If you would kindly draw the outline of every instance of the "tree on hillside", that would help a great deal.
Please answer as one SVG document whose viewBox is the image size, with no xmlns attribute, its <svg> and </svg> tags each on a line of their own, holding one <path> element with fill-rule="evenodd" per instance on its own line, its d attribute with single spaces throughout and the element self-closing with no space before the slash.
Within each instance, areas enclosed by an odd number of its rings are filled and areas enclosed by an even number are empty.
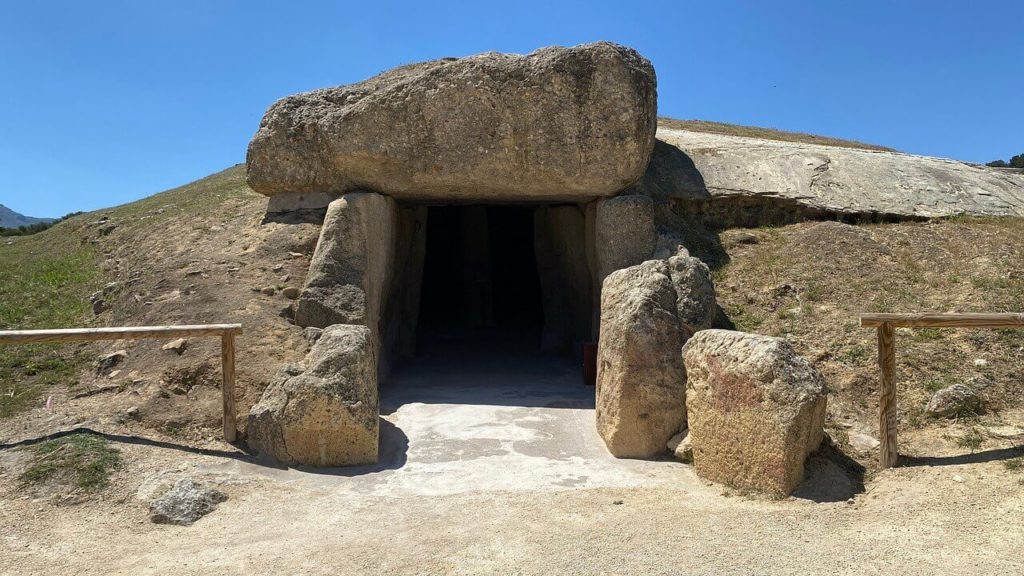
<svg viewBox="0 0 1024 576">
<path fill-rule="evenodd" d="M 985 165 L 992 167 L 998 167 L 1000 168 L 1005 167 L 1024 168 L 1024 154 L 1020 154 L 1012 157 L 1009 162 L 1002 160 L 996 160 L 988 163 Z"/>
</svg>

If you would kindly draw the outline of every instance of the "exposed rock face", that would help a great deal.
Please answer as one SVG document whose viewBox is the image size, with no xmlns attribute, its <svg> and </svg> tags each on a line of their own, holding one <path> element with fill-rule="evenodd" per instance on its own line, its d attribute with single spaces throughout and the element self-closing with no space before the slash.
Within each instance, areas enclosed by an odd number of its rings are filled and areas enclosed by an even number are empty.
<svg viewBox="0 0 1024 576">
<path fill-rule="evenodd" d="M 656 80 L 652 64 L 630 48 L 603 42 L 568 48 L 545 48 L 525 56 L 489 53 L 458 59 L 445 59 L 400 67 L 360 83 L 294 95 L 281 100 L 270 107 L 248 149 L 248 185 L 264 195 L 335 193 L 365 188 L 406 200 L 569 200 L 612 195 L 631 185 L 643 174 L 653 149 L 656 126 Z"/>
<path fill-rule="evenodd" d="M 1024 172 L 991 168 L 950 160 L 897 153 L 758 139 L 662 128 L 657 131 L 659 141 L 651 165 L 640 185 L 643 193 L 680 200 L 718 225 L 756 226 L 771 221 L 790 221 L 810 215 L 836 214 L 902 217 L 938 217 L 960 214 L 1024 216 Z"/>
<path fill-rule="evenodd" d="M 972 388 L 964 384 L 955 384 L 934 393 L 926 408 L 926 412 L 933 417 L 945 418 L 968 414 L 980 414 L 983 409 L 983 401 L 980 395 Z"/>
<path fill-rule="evenodd" d="M 724 330 L 705 330 L 696 334 L 685 346 L 683 352 L 688 380 L 686 395 L 689 429 L 696 472 L 701 477 L 738 488 L 758 490 L 779 496 L 789 495 L 802 481 L 805 459 L 822 442 L 826 403 L 823 377 L 807 360 L 797 355 L 790 345 L 783 339 Z"/>
<path fill-rule="evenodd" d="M 654 260 L 612 273 L 604 282 L 601 304 L 601 335 L 599 343 L 596 412 L 598 430 L 611 453 L 618 457 L 650 457 L 664 452 L 667 441 L 681 429 L 686 420 L 685 403 L 685 374 L 680 351 L 685 338 L 676 316 L 676 296 L 666 261 Z"/>
<path fill-rule="evenodd" d="M 594 205 L 594 242 L 597 276 L 598 282 L 603 282 L 606 277 L 613 272 L 645 261 L 653 255 L 657 242 L 657 233 L 655 228 L 653 202 L 649 197 L 638 195 L 626 195 L 597 201 Z"/>
<path fill-rule="evenodd" d="M 325 329 L 307 357 L 305 366 L 289 366 L 266 390 L 262 398 L 250 411 L 248 429 L 250 446 L 286 464 L 302 464 L 322 467 L 358 465 L 376 463 L 378 454 L 379 410 L 377 379 L 377 366 L 372 335 L 366 326 L 336 325 Z"/>
<path fill-rule="evenodd" d="M 182 478 L 176 482 L 168 492 L 150 503 L 150 518 L 152 522 L 162 524 L 171 524 L 183 526 L 189 526 L 215 509 L 218 504 L 227 500 L 228 496 L 222 492 L 199 484 L 188 478 Z"/>
<path fill-rule="evenodd" d="M 685 256 L 675 256 L 668 259 L 670 276 L 676 291 L 676 305 L 677 317 L 682 328 L 690 335 L 698 331 L 710 328 L 714 322 L 717 312 L 717 298 L 709 267 L 697 258 Z"/>
<path fill-rule="evenodd" d="M 370 327 L 378 335 L 381 311 L 386 297 L 393 264 L 397 212 L 394 200 L 375 193 L 349 193 L 330 204 L 310 267 L 305 286 L 298 298 L 295 321 L 299 326 L 324 328 L 336 324 L 356 324 Z"/>
</svg>

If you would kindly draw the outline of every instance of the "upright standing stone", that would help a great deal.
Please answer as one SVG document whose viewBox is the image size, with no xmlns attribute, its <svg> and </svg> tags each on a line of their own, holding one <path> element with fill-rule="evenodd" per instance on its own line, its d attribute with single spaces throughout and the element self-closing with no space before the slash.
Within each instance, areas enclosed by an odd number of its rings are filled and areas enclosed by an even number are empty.
<svg viewBox="0 0 1024 576">
<path fill-rule="evenodd" d="M 335 324 L 352 324 L 368 326 L 379 339 L 381 313 L 387 295 L 394 257 L 397 212 L 394 200 L 378 193 L 348 193 L 330 204 L 310 267 L 305 286 L 298 299 L 295 322 L 300 326 L 325 328 Z"/>
<path fill-rule="evenodd" d="M 689 430 L 696 472 L 701 477 L 738 488 L 762 491 L 781 497 L 790 494 L 802 481 L 805 459 L 822 442 L 826 403 L 823 377 L 783 339 L 724 330 L 706 330 L 697 333 L 684 347 L 684 357 L 688 380 L 686 397 Z"/>
<path fill-rule="evenodd" d="M 655 260 L 612 273 L 604 282 L 601 304 L 601 335 L 599 343 L 596 412 L 598 430 L 610 452 L 617 457 L 649 457 L 665 452 L 667 441 L 681 429 L 686 422 L 685 401 L 686 379 L 681 354 L 684 336 L 676 317 L 676 296 L 667 262 Z"/>
<path fill-rule="evenodd" d="M 657 233 L 655 227 L 653 201 L 649 196 L 625 195 L 597 201 L 595 219 L 595 243 L 598 277 L 601 283 L 612 272 L 644 262 L 653 255 L 657 242 Z"/>
<path fill-rule="evenodd" d="M 594 201 L 588 205 L 586 211 L 586 227 L 587 257 L 593 276 L 593 298 L 596 303 L 600 303 L 604 280 L 613 272 L 645 261 L 653 255 L 657 242 L 653 203 L 650 197 L 638 195 L 626 195 Z M 594 336 L 598 335 L 600 323 L 599 306 L 594 306 Z"/>
<path fill-rule="evenodd" d="M 251 409 L 247 428 L 249 446 L 286 464 L 324 467 L 374 464 L 378 458 L 379 408 L 375 346 L 370 330 L 364 326 L 334 325 L 325 329 L 305 360 L 305 368 L 292 366 L 268 387 L 259 402 Z"/>
</svg>

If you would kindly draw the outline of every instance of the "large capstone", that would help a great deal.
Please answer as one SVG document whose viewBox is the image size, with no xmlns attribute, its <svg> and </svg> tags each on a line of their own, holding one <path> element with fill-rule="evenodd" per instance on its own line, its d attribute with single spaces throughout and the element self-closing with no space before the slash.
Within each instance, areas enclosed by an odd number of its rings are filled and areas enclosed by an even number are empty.
<svg viewBox="0 0 1024 576">
<path fill-rule="evenodd" d="M 405 200 L 531 200 L 564 201 L 614 195 L 641 178 L 653 150 L 656 125 L 656 80 L 652 64 L 633 49 L 605 42 L 566 48 L 545 48 L 527 55 L 489 53 L 458 59 L 443 59 L 400 67 L 360 83 L 288 96 L 270 107 L 247 151 L 248 183 L 255 190 L 268 196 L 301 195 L 305 204 L 325 193 L 342 193 L 358 189 L 372 190 Z"/>
<path fill-rule="evenodd" d="M 256 450 L 286 464 L 324 467 L 374 464 L 378 458 L 379 410 L 375 348 L 370 330 L 364 326 L 336 325 L 324 330 L 307 357 L 304 366 L 289 366 L 266 390 L 261 399 L 250 411 L 248 426 L 248 443 Z"/>
<path fill-rule="evenodd" d="M 676 314 L 677 304 L 668 262 L 653 260 L 612 273 L 604 282 L 601 299 L 601 321 L 598 360 L 596 414 L 598 430 L 610 452 L 617 457 L 650 457 L 664 452 L 667 441 L 680 431 L 686 421 L 685 402 L 686 377 L 680 351 L 687 335 L 681 328 Z"/>
<path fill-rule="evenodd" d="M 822 442 L 826 405 L 823 377 L 806 359 L 796 354 L 788 342 L 779 338 L 722 330 L 705 330 L 697 333 L 684 347 L 685 366 L 688 380 L 686 394 L 689 434 L 692 444 L 694 465 L 699 476 L 737 488 L 761 491 L 778 496 L 789 495 L 802 481 L 805 459 Z"/>
</svg>

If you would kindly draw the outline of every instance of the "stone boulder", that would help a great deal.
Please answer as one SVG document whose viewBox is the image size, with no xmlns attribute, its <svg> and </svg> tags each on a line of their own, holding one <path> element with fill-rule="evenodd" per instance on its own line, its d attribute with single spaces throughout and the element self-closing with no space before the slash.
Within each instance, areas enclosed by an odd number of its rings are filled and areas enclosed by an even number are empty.
<svg viewBox="0 0 1024 576">
<path fill-rule="evenodd" d="M 613 195 L 634 183 L 644 172 L 654 147 L 656 124 L 656 80 L 652 64 L 633 49 L 605 42 L 566 48 L 544 48 L 527 55 L 488 53 L 457 59 L 449 58 L 399 67 L 362 82 L 285 97 L 269 108 L 247 150 L 248 182 L 252 189 L 268 196 L 301 195 L 307 203 L 318 194 L 367 189 L 405 200 L 493 200 L 572 201 Z"/>
<path fill-rule="evenodd" d="M 395 200 L 373 193 L 349 193 L 330 204 L 310 266 L 305 285 L 297 300 L 295 320 L 299 326 L 324 328 L 336 324 L 354 324 L 368 326 L 378 335 L 381 312 L 386 298 L 394 255 L 394 238 L 397 216 Z"/>
<path fill-rule="evenodd" d="M 379 410 L 375 348 L 370 330 L 364 326 L 336 325 L 325 328 L 305 360 L 305 366 L 291 365 L 266 389 L 261 399 L 249 412 L 248 442 L 251 447 L 285 464 L 325 467 L 359 465 L 376 463 L 378 455 Z"/>
<path fill-rule="evenodd" d="M 177 481 L 172 488 L 163 495 L 150 503 L 150 519 L 153 523 L 189 526 L 215 509 L 217 505 L 227 500 L 228 496 L 221 491 L 204 486 L 188 478 L 182 478 Z"/>
<path fill-rule="evenodd" d="M 971 414 L 980 414 L 983 410 L 983 399 L 975 390 L 966 384 L 958 383 L 937 391 L 932 397 L 926 407 L 926 412 L 931 416 L 938 418 L 947 418 Z"/>
<path fill-rule="evenodd" d="M 797 355 L 789 343 L 779 338 L 722 330 L 705 330 L 698 333 L 688 341 L 683 350 L 688 381 L 686 394 L 689 434 L 692 444 L 695 469 L 700 477 L 738 488 L 756 490 L 783 497 L 791 493 L 802 481 L 806 457 L 818 447 L 822 440 L 826 405 L 823 376 L 805 359 Z"/>
<path fill-rule="evenodd" d="M 657 131 L 658 142 L 648 173 L 643 180 L 643 192 L 670 200 L 720 227 L 753 227 L 771 223 L 793 222 L 824 215 L 911 218 L 932 218 L 959 215 L 1024 216 L 1024 171 L 969 164 L 961 161 L 878 150 L 868 150 L 811 143 L 793 142 L 675 129 L 666 124 Z"/>
<path fill-rule="evenodd" d="M 681 326 L 691 335 L 698 331 L 710 328 L 714 323 L 718 309 L 716 293 L 710 270 L 707 265 L 697 258 L 681 255 L 669 258 L 668 263 L 671 279 L 676 291 L 676 313 Z"/>
<path fill-rule="evenodd" d="M 686 421 L 685 402 L 686 379 L 680 350 L 685 340 L 676 315 L 676 295 L 667 261 L 653 260 L 612 273 L 604 282 L 601 303 L 601 336 L 599 341 L 596 410 L 597 428 L 610 452 L 617 457 L 645 458 L 663 453 L 668 440 L 681 429 Z"/>
</svg>

